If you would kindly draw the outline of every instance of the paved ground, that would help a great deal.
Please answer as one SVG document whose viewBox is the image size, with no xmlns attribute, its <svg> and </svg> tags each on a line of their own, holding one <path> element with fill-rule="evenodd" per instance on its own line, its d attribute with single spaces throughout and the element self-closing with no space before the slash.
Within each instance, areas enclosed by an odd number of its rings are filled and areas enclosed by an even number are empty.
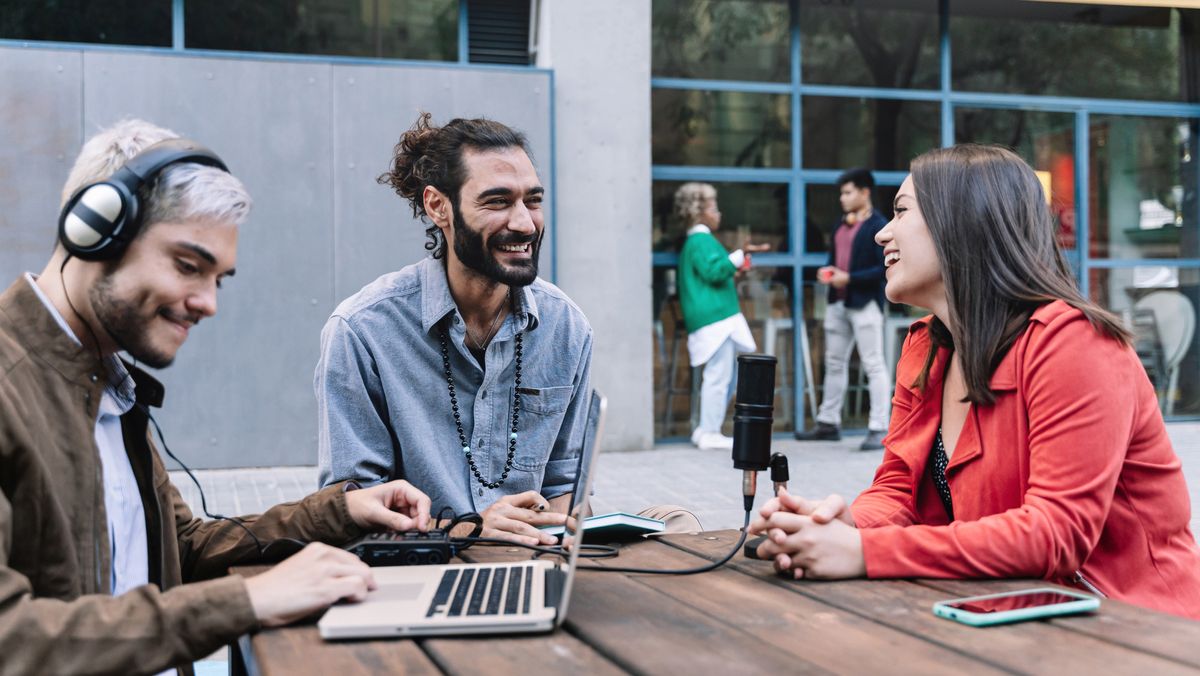
<svg viewBox="0 0 1200 676">
<path fill-rule="evenodd" d="M 741 473 L 733 469 L 727 452 L 703 452 L 686 445 L 665 445 L 644 451 L 601 454 L 594 493 L 595 511 L 636 511 L 653 504 L 679 504 L 697 513 L 705 529 L 739 528 L 742 522 L 740 483 Z M 849 437 L 840 442 L 802 443 L 779 439 L 772 449 L 786 454 L 789 459 L 792 492 L 808 496 L 819 496 L 836 491 L 849 499 L 869 485 L 883 452 L 862 452 L 855 450 L 861 438 Z M 316 488 L 316 467 L 277 467 L 229 470 L 205 470 L 196 472 L 205 490 L 210 512 L 231 515 L 258 513 L 279 502 L 298 499 Z M 1200 423 L 1174 423 L 1167 426 L 1176 451 L 1180 455 L 1191 496 L 1193 533 L 1200 534 Z M 201 504 L 195 488 L 182 472 L 172 472 L 172 478 L 197 513 Z M 769 480 L 765 473 L 759 478 L 759 504 L 771 490 Z"/>
</svg>

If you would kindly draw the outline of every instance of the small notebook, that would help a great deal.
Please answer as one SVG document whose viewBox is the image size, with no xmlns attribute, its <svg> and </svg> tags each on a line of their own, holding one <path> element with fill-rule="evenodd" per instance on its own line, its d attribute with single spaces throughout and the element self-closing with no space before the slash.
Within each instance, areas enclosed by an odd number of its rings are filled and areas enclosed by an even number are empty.
<svg viewBox="0 0 1200 676">
<path fill-rule="evenodd" d="M 632 538 L 647 534 L 665 531 L 665 524 L 662 520 L 621 512 L 590 516 L 584 520 L 584 540 L 615 540 Z M 564 530 L 562 526 L 545 526 L 540 529 L 553 535 L 560 535 Z"/>
</svg>

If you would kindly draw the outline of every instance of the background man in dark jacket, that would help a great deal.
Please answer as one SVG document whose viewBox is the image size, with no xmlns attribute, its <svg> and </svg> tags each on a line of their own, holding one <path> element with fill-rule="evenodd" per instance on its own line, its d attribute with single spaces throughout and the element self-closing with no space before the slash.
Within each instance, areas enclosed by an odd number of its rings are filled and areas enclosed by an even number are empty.
<svg viewBox="0 0 1200 676">
<path fill-rule="evenodd" d="M 844 215 L 834 233 L 830 248 L 828 265 L 819 269 L 817 279 L 829 285 L 828 302 L 824 323 L 825 335 L 825 373 L 822 404 L 817 415 L 817 428 L 795 434 L 799 440 L 839 440 L 843 399 L 848 383 L 848 363 L 852 349 L 857 345 L 860 361 L 868 376 L 870 400 L 868 434 L 860 446 L 861 450 L 882 450 L 882 441 L 887 429 L 891 390 L 890 376 L 883 357 L 884 289 L 886 282 L 882 248 L 875 243 L 874 237 L 886 224 L 886 219 L 872 208 L 871 194 L 875 184 L 871 171 L 864 169 L 852 169 L 839 176 L 840 201 Z"/>
<path fill-rule="evenodd" d="M 429 499 L 402 480 L 360 490 L 348 483 L 331 486 L 298 502 L 277 506 L 258 516 L 212 521 L 196 519 L 172 484 L 148 434 L 150 408 L 162 405 L 162 386 L 119 354 L 156 369 L 168 366 L 196 323 L 215 314 L 217 289 L 234 272 L 238 229 L 251 208 L 249 195 L 216 156 L 162 128 L 132 119 L 97 134 L 85 144 L 65 186 L 58 247 L 40 275 L 24 273 L 0 297 L 0 674 L 154 674 L 173 667 L 190 673 L 190 662 L 256 628 L 286 624 L 346 598 L 361 599 L 374 584 L 370 570 L 349 552 L 323 544 L 311 544 L 269 571 L 253 577 L 226 576 L 229 565 L 260 561 L 262 549 L 281 537 L 343 544 L 367 529 L 428 527 Z"/>
</svg>

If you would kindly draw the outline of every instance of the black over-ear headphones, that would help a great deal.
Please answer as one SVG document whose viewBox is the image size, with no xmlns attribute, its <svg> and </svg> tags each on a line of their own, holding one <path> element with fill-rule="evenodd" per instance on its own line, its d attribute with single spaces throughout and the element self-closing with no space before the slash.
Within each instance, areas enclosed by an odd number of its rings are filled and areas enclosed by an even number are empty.
<svg viewBox="0 0 1200 676">
<path fill-rule="evenodd" d="M 138 192 L 169 165 L 184 162 L 206 165 L 228 172 L 226 165 L 214 152 L 192 141 L 181 138 L 173 138 L 151 145 L 129 160 L 111 178 L 84 186 L 74 193 L 64 206 L 59 219 L 59 239 L 70 255 L 87 261 L 118 259 L 140 230 L 143 207 Z"/>
</svg>

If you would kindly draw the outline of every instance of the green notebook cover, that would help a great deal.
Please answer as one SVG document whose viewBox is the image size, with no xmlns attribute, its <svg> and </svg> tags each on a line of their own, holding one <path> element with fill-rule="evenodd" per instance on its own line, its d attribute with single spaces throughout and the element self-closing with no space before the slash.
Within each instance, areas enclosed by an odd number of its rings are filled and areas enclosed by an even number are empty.
<svg viewBox="0 0 1200 676">
<path fill-rule="evenodd" d="M 647 534 L 665 531 L 665 524 L 662 520 L 650 518 L 623 512 L 614 512 L 589 517 L 584 520 L 584 541 L 598 541 L 632 539 Z M 561 535 L 565 529 L 561 526 L 547 526 L 540 529 L 554 535 Z"/>
</svg>

